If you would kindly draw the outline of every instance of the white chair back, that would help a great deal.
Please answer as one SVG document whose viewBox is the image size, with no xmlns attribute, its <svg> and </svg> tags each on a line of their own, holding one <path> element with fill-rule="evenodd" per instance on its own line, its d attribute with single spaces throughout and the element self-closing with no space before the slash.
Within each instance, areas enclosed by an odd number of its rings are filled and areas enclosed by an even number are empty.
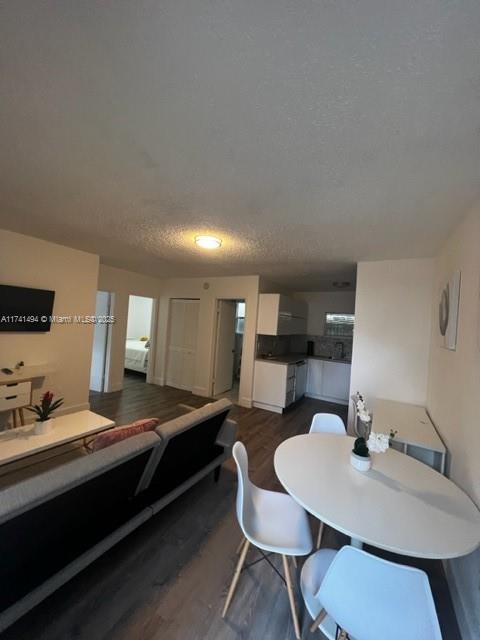
<svg viewBox="0 0 480 640">
<path fill-rule="evenodd" d="M 237 441 L 233 447 L 233 456 L 237 466 L 238 482 L 236 505 L 237 515 L 238 521 L 244 534 L 248 539 L 252 539 L 253 525 L 253 519 L 255 515 L 253 500 L 253 494 L 257 488 L 251 483 L 248 473 L 248 455 L 245 447 L 241 442 Z"/>
<path fill-rule="evenodd" d="M 323 413 L 318 413 L 313 416 L 309 433 L 329 433 L 341 435 L 346 435 L 346 430 L 342 419 L 337 414 Z"/>
<path fill-rule="evenodd" d="M 443 640 L 427 575 L 421 570 L 387 561 L 350 546 L 345 546 L 337 553 L 324 578 L 316 596 L 329 615 L 355 640 L 421 640 Z"/>
</svg>

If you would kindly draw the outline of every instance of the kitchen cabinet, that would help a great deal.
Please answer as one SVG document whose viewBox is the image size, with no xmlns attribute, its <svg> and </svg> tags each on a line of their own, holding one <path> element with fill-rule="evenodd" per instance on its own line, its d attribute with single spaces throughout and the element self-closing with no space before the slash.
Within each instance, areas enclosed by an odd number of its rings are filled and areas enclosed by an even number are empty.
<svg viewBox="0 0 480 640">
<path fill-rule="evenodd" d="M 300 335 L 306 333 L 307 317 L 307 303 L 301 300 L 297 300 L 281 294 L 260 294 L 257 324 L 257 334 L 268 335 Z"/>
<path fill-rule="evenodd" d="M 323 382 L 322 387 L 322 395 L 328 398 L 334 398 L 344 400 L 348 405 L 350 382 L 350 365 L 344 363 L 324 361 L 323 364 L 323 374 L 322 378 Z"/>
<path fill-rule="evenodd" d="M 320 396 L 322 386 L 323 364 L 323 360 L 308 359 L 307 379 L 306 395 L 312 397 Z"/>
<path fill-rule="evenodd" d="M 349 401 L 350 375 L 351 365 L 348 363 L 310 358 L 308 360 L 308 370 L 306 396 L 337 403 L 348 405 Z"/>
<path fill-rule="evenodd" d="M 294 400 L 296 401 L 303 397 L 306 393 L 307 373 L 307 361 L 297 362 L 295 369 L 295 393 Z"/>
<path fill-rule="evenodd" d="M 284 409 L 304 395 L 306 384 L 306 371 L 307 367 L 305 361 L 286 363 L 258 360 L 255 363 L 254 375 L 253 406 L 280 413 L 282 413 Z"/>
<path fill-rule="evenodd" d="M 314 358 L 291 360 L 286 356 L 285 361 L 271 360 L 256 360 L 254 372 L 253 406 L 280 413 L 287 407 L 305 395 L 314 398 L 336 403 L 348 405 L 349 399 L 350 375 L 350 364 L 342 362 L 325 360 Z"/>
</svg>

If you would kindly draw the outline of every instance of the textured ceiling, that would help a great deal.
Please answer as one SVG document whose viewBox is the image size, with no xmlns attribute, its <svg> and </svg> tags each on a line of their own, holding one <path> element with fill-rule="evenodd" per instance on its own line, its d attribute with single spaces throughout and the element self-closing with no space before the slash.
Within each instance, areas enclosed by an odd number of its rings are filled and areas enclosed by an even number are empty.
<svg viewBox="0 0 480 640">
<path fill-rule="evenodd" d="M 476 0 L 182 0 L 142 1 L 16 0 L 2 4 L 0 19 L 0 226 L 99 253 L 103 262 L 155 275 L 187 275 L 260 274 L 298 289 L 324 288 L 333 279 L 352 279 L 357 260 L 433 255 L 453 225 L 480 196 L 480 3 Z M 202 254 L 192 243 L 194 233 L 212 231 L 225 240 L 221 251 Z"/>
</svg>

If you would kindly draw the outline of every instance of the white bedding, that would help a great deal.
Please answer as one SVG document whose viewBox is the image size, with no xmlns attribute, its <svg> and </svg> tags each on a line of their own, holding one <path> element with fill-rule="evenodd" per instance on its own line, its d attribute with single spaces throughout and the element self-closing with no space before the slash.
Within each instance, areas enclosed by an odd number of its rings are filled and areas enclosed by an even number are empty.
<svg viewBox="0 0 480 640">
<path fill-rule="evenodd" d="M 125 363 L 124 365 L 126 369 L 147 373 L 148 359 L 149 349 L 145 347 L 146 343 L 145 341 L 126 339 Z"/>
</svg>

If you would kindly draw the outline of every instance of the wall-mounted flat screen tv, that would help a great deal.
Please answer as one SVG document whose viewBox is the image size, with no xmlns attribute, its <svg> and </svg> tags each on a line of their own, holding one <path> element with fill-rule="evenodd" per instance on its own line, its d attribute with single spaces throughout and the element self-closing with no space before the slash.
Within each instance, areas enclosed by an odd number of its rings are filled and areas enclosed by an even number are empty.
<svg viewBox="0 0 480 640">
<path fill-rule="evenodd" d="M 50 331 L 55 291 L 5 285 L 0 285 L 0 332 L 46 332 Z"/>
</svg>

